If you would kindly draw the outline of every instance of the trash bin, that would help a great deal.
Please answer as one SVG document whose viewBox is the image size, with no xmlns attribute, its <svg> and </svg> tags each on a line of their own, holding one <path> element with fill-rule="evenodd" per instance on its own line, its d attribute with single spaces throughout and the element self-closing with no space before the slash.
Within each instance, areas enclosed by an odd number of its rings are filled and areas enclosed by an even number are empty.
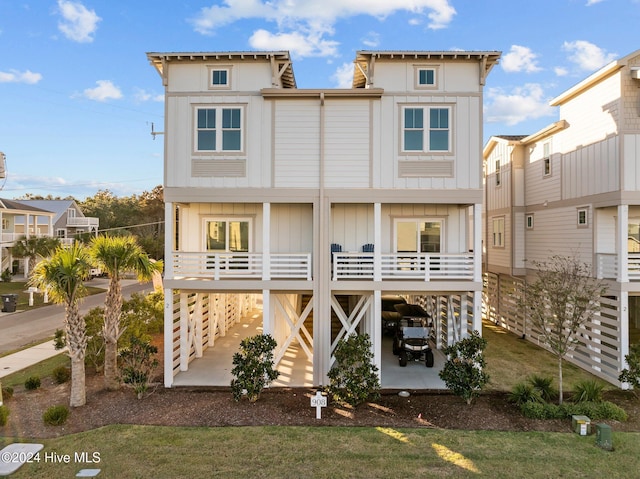
<svg viewBox="0 0 640 479">
<path fill-rule="evenodd" d="M 2 312 L 16 312 L 16 307 L 18 296 L 17 294 L 3 294 L 2 297 Z"/>
</svg>

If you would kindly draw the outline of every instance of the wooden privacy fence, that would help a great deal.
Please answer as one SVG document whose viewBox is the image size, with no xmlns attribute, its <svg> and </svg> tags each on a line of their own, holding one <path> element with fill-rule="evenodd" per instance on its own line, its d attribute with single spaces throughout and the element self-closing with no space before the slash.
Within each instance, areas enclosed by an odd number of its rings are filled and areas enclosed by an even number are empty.
<svg viewBox="0 0 640 479">
<path fill-rule="evenodd" d="M 622 367 L 622 320 L 620 299 L 616 294 L 600 298 L 601 309 L 600 315 L 583 325 L 578 332 L 578 346 L 565 358 L 572 363 L 613 384 L 621 386 L 617 378 Z M 527 319 L 522 309 L 518 307 L 518 299 L 526 294 L 526 284 L 523 279 L 491 273 L 483 273 L 483 318 L 546 349 L 540 337 L 540 330 L 536 330 Z"/>
</svg>

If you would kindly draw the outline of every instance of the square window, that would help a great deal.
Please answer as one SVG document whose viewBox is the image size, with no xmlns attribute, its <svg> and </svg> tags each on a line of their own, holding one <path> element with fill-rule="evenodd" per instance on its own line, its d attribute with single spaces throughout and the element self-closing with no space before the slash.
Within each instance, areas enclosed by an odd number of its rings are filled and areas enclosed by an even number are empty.
<svg viewBox="0 0 640 479">
<path fill-rule="evenodd" d="M 434 85 L 435 83 L 435 71 L 432 69 L 420 69 L 419 72 L 419 77 L 418 81 L 419 85 Z"/>
<path fill-rule="evenodd" d="M 196 151 L 210 151 L 214 152 L 235 151 L 242 151 L 243 138 L 242 127 L 242 108 L 198 108 L 196 115 L 197 119 L 196 142 Z"/>
<path fill-rule="evenodd" d="M 212 85 L 217 86 L 225 86 L 228 84 L 227 77 L 228 79 L 228 74 L 227 70 L 212 70 Z"/>
<path fill-rule="evenodd" d="M 429 108 L 426 116 L 423 108 L 417 108 L 409 107 L 403 109 L 403 138 L 402 151 L 421 152 L 443 152 L 450 151 L 451 147 L 450 108 Z M 428 127 L 425 127 L 425 119 L 428 119 Z"/>
</svg>

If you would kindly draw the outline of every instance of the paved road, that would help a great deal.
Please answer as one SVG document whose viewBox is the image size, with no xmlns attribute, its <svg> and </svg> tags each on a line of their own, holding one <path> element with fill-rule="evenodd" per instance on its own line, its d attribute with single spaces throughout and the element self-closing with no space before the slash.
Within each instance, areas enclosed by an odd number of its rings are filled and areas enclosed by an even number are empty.
<svg viewBox="0 0 640 479">
<path fill-rule="evenodd" d="M 63 328 L 65 313 L 63 305 L 53 305 L 26 311 L 17 311 L 13 313 L 0 313 L 0 353 L 15 350 L 24 346 L 53 336 L 55 330 Z M 141 284 L 134 280 L 125 280 L 122 282 L 123 296 L 128 299 L 134 292 L 146 291 L 150 292 L 153 288 L 152 282 Z M 96 306 L 104 306 L 105 293 L 101 293 L 86 297 L 80 304 L 80 311 L 83 315 Z M 108 280 L 100 278 L 92 280 L 90 286 L 106 289 Z"/>
</svg>

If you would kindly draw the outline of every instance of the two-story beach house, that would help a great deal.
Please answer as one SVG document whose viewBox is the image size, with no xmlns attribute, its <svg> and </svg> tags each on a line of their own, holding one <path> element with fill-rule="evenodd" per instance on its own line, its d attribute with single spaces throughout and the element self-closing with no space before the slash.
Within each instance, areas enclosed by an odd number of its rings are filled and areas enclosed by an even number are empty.
<svg viewBox="0 0 640 479">
<path fill-rule="evenodd" d="M 359 51 L 356 55 L 351 89 L 298 89 L 288 51 L 266 52 L 148 53 L 148 60 L 159 73 L 165 88 L 165 156 L 164 195 L 166 203 L 165 322 L 165 385 L 209 384 L 206 370 L 197 380 L 183 380 L 202 359 L 215 352 L 219 338 L 255 320 L 253 311 L 258 311 L 259 331 L 273 335 L 279 344 L 274 356 L 282 378 L 297 386 L 326 384 L 337 341 L 353 332 L 370 334 L 375 363 L 380 368 L 385 353 L 381 323 L 381 296 L 398 293 L 425 306 L 434 319 L 434 342 L 439 348 L 481 328 L 482 254 L 482 116 L 483 88 L 488 74 L 499 58 L 500 52 L 454 51 Z M 385 388 L 385 368 L 380 371 Z"/>
<path fill-rule="evenodd" d="M 11 249 L 21 237 L 53 236 L 53 218 L 55 214 L 50 211 L 30 205 L 26 205 L 14 200 L 0 199 L 0 221 L 1 225 L 0 258 L 0 271 L 8 270 L 13 274 L 23 273 L 28 275 L 27 262 L 20 258 L 14 258 L 11 253 Z M 30 226 L 25 228 L 25 224 Z"/>
<path fill-rule="evenodd" d="M 530 136 L 494 136 L 485 144 L 483 155 L 485 164 L 486 200 L 485 228 L 486 314 L 493 321 L 535 342 L 538 336 L 515 306 L 516 297 L 521 294 L 526 276 L 532 273 L 532 261 L 545 261 L 552 254 L 576 257 L 580 261 L 591 265 L 593 273 L 608 282 L 607 296 L 600 298 L 602 309 L 600 316 L 580 330 L 579 345 L 570 360 L 616 385 L 631 343 L 640 341 L 640 50 L 612 62 L 552 100 L 551 105 L 559 107 L 560 120 Z"/>
<path fill-rule="evenodd" d="M 60 239 L 63 244 L 70 244 L 81 235 L 89 234 L 93 236 L 97 235 L 99 226 L 99 218 L 85 216 L 82 210 L 75 200 L 16 200 L 18 203 L 50 211 L 55 213 L 53 221 L 53 230 L 56 237 Z"/>
</svg>

